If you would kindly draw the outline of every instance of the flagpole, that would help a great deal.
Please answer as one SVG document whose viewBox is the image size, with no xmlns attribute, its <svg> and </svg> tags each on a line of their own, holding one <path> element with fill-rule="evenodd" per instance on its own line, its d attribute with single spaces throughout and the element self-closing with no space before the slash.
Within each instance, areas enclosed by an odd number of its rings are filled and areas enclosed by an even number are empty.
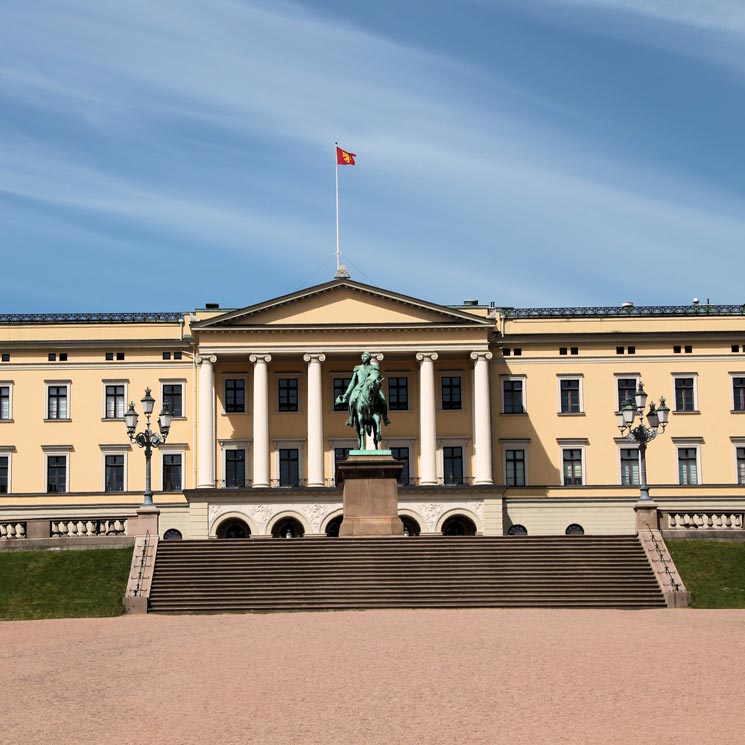
<svg viewBox="0 0 745 745">
<path fill-rule="evenodd" d="M 338 167 L 338 160 L 336 148 L 334 152 L 335 157 L 336 185 L 336 266 L 338 272 L 341 264 L 339 224 L 339 190 Z M 334 144 L 338 147 L 338 143 Z"/>
</svg>

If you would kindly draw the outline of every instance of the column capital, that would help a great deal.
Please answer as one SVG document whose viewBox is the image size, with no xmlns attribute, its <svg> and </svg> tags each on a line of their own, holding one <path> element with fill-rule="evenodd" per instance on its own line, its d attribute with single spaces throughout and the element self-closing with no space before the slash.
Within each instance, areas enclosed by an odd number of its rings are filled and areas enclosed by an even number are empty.
<svg viewBox="0 0 745 745">
<path fill-rule="evenodd" d="M 488 361 L 493 358 L 493 354 L 489 351 L 474 351 L 470 353 L 470 359 L 474 360 L 483 359 Z"/>
<path fill-rule="evenodd" d="M 420 352 L 416 354 L 416 359 L 421 362 L 425 359 L 429 359 L 433 361 L 437 360 L 439 356 L 437 352 Z"/>
<path fill-rule="evenodd" d="M 201 364 L 205 362 L 211 364 L 216 363 L 217 359 L 217 355 L 197 355 L 195 359 L 197 364 Z"/>
<path fill-rule="evenodd" d="M 326 359 L 326 355 L 322 353 L 308 353 L 303 355 L 303 360 L 307 363 L 316 362 L 323 363 Z"/>
<path fill-rule="evenodd" d="M 268 354 L 252 354 L 248 357 L 251 363 L 255 363 L 260 362 L 267 363 L 271 362 L 272 357 Z"/>
</svg>

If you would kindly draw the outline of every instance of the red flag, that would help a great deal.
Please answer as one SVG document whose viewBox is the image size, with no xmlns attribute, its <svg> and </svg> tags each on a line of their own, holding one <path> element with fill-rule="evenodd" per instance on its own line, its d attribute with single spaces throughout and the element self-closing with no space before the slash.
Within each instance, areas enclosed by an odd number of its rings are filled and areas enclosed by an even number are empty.
<svg viewBox="0 0 745 745">
<path fill-rule="evenodd" d="M 348 152 L 336 146 L 337 158 L 337 165 L 355 165 L 356 154 Z"/>
</svg>

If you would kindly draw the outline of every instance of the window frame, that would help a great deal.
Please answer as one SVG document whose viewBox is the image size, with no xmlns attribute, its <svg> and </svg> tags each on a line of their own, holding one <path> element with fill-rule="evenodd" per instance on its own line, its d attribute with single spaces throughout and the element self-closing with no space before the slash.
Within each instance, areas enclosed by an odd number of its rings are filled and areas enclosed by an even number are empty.
<svg viewBox="0 0 745 745">
<path fill-rule="evenodd" d="M 557 374 L 558 394 L 558 408 L 557 413 L 561 416 L 577 416 L 585 414 L 584 405 L 583 376 L 580 372 L 579 374 Z M 578 403 L 579 411 L 563 411 L 562 383 L 567 381 L 576 381 L 578 384 L 577 389 Z"/>
<path fill-rule="evenodd" d="M 467 485 L 471 476 L 471 453 L 469 447 L 469 437 L 456 437 L 454 438 L 446 438 L 438 440 L 437 445 L 437 482 L 445 485 L 445 456 L 444 451 L 446 447 L 449 448 L 457 447 L 461 448 L 462 464 L 462 482 L 449 484 L 447 485 Z"/>
<path fill-rule="evenodd" d="M 387 388 L 388 394 L 387 402 L 389 411 L 404 412 L 411 411 L 411 398 L 410 373 L 391 372 L 387 380 L 388 384 Z M 394 380 L 405 381 L 403 387 L 406 397 L 405 406 L 394 406 L 391 393 L 391 381 Z M 402 386 L 398 385 L 396 389 L 400 392 Z"/>
<path fill-rule="evenodd" d="M 502 449 L 502 464 L 503 482 L 507 488 L 514 488 L 528 485 L 528 451 L 529 441 L 525 440 L 514 440 L 510 441 L 502 441 L 501 445 Z M 519 452 L 520 450 L 523 454 L 523 484 L 509 484 L 508 480 L 507 457 L 507 452 Z"/>
<path fill-rule="evenodd" d="M 700 413 L 699 407 L 698 390 L 698 373 L 692 372 L 686 373 L 672 373 L 672 382 L 673 394 L 672 401 L 675 403 L 671 413 L 680 414 L 696 414 Z M 677 394 L 678 390 L 676 380 L 691 379 L 692 383 L 693 409 L 679 409 Z"/>
<path fill-rule="evenodd" d="M 507 415 L 523 415 L 527 414 L 527 375 L 500 375 L 500 384 L 501 404 L 500 413 Z M 506 411 L 505 383 L 510 382 L 521 382 L 521 401 L 522 411 L 518 412 L 514 411 Z"/>
<path fill-rule="evenodd" d="M 248 401 L 248 388 L 247 375 L 229 372 L 223 374 L 222 385 L 222 413 L 227 416 L 238 414 L 244 414 L 249 412 Z M 241 382 L 243 385 L 243 409 L 228 409 L 228 381 L 233 382 Z"/>
<path fill-rule="evenodd" d="M 71 421 L 71 380 L 45 380 L 45 411 L 44 422 L 67 422 Z M 53 417 L 50 416 L 50 388 L 66 388 L 65 396 L 66 404 L 66 417 L 57 416 Z"/>
<path fill-rule="evenodd" d="M 103 393 L 103 404 L 102 421 L 123 421 L 127 410 L 128 392 L 128 388 L 129 380 L 125 379 L 102 379 Z M 121 417 L 116 416 L 110 417 L 108 415 L 108 409 L 107 405 L 108 401 L 107 390 L 108 386 L 123 386 L 124 390 L 123 395 L 123 409 Z"/>
<path fill-rule="evenodd" d="M 451 371 L 439 371 L 439 410 L 444 412 L 457 411 L 465 411 L 465 395 L 464 375 L 462 371 L 456 370 Z M 444 394 L 445 388 L 445 379 L 451 379 L 456 378 L 460 381 L 458 386 L 459 394 L 459 405 L 456 407 L 450 405 L 445 406 Z M 453 387 L 451 384 L 449 387 L 451 391 Z"/>
<path fill-rule="evenodd" d="M 0 497 L 7 495 L 12 494 L 12 467 L 13 457 L 12 457 L 15 447 L 11 445 L 0 445 L 0 458 L 7 458 L 7 488 L 5 492 L 0 492 Z"/>
<path fill-rule="evenodd" d="M 0 389 L 4 388 L 8 388 L 8 417 L 2 417 L 2 404 L 0 398 L 0 423 L 13 423 L 13 393 L 14 381 L 10 380 L 0 380 Z"/>
<path fill-rule="evenodd" d="M 172 419 L 179 420 L 185 420 L 186 418 L 186 380 L 182 378 L 167 378 L 163 379 L 160 379 L 160 395 L 161 407 L 165 404 L 166 398 L 164 390 L 165 386 L 173 386 L 178 385 L 181 389 L 181 415 L 175 415 L 172 409 L 171 411 Z M 174 394 L 169 394 L 170 396 Z"/>
<path fill-rule="evenodd" d="M 228 487 L 227 458 L 227 451 L 243 450 L 244 454 L 244 483 L 246 488 L 252 484 L 250 467 L 251 465 L 251 440 L 218 440 L 220 451 L 220 464 L 219 464 L 221 479 L 225 485 L 225 488 L 244 488 L 242 487 Z"/>
<path fill-rule="evenodd" d="M 186 469 L 185 456 L 185 450 L 180 447 L 165 447 L 161 446 L 161 492 L 168 494 L 183 492 L 185 487 L 184 481 Z M 165 489 L 166 465 L 165 460 L 166 456 L 175 456 L 179 455 L 181 460 L 180 469 L 180 480 L 181 484 L 179 489 Z"/>
<path fill-rule="evenodd" d="M 305 472 L 305 440 L 293 439 L 279 439 L 273 441 L 272 462 L 273 472 L 270 476 L 270 483 L 275 481 L 278 485 L 280 481 L 280 450 L 297 449 L 298 453 L 298 483 L 302 484 L 306 477 Z M 292 487 L 282 487 L 286 489 Z"/>
<path fill-rule="evenodd" d="M 730 378 L 731 404 L 731 413 L 745 413 L 745 372 L 729 372 Z M 743 380 L 743 385 L 736 390 L 742 390 L 742 408 L 738 408 L 738 396 L 736 395 L 735 380 Z M 1 381 L 0 385 L 4 385 Z"/>
<path fill-rule="evenodd" d="M 614 373 L 615 389 L 615 397 L 618 408 L 615 410 L 619 413 L 622 409 L 624 402 L 620 400 L 619 380 L 634 380 L 634 393 L 638 388 L 638 386 L 641 379 L 641 375 L 637 373 Z M 631 399 L 633 403 L 634 401 L 633 395 Z"/>
<path fill-rule="evenodd" d="M 587 486 L 587 462 L 586 449 L 589 442 L 587 438 L 557 438 L 557 442 L 559 446 L 559 470 L 561 478 L 561 486 L 577 487 L 578 486 Z M 564 455 L 564 450 L 579 450 L 581 461 L 581 484 L 565 484 Z"/>
<path fill-rule="evenodd" d="M 730 440 L 733 446 L 733 450 L 735 474 L 735 479 L 734 484 L 741 485 L 745 484 L 745 437 L 737 436 L 738 437 L 732 436 Z M 740 466 L 740 460 L 738 457 L 738 451 L 743 450 L 743 481 L 740 480 L 740 474 L 739 470 Z"/>
<path fill-rule="evenodd" d="M 675 441 L 676 457 L 677 485 L 684 486 L 699 486 L 703 484 L 701 469 L 701 455 L 700 440 L 693 442 Z M 681 478 L 681 463 L 680 450 L 695 450 L 696 482 L 683 482 Z"/>
<path fill-rule="evenodd" d="M 128 481 L 127 477 L 128 473 L 128 449 L 120 447 L 101 447 L 102 453 L 102 464 L 103 476 L 102 491 L 105 493 L 116 493 L 127 492 Z M 107 465 L 106 461 L 109 456 L 123 456 L 122 473 L 122 490 L 108 490 L 106 473 Z"/>
<path fill-rule="evenodd" d="M 73 449 L 73 446 L 41 446 L 44 453 L 44 487 L 41 493 L 52 494 L 69 494 L 70 490 L 70 453 Z M 51 491 L 48 489 L 49 483 L 49 457 L 64 457 L 65 461 L 65 486 L 64 491 Z"/>
<path fill-rule="evenodd" d="M 282 373 L 276 375 L 275 383 L 276 385 L 275 412 L 281 414 L 296 414 L 301 413 L 302 409 L 301 404 L 301 376 L 296 373 Z M 296 408 L 292 409 L 281 409 L 281 389 L 282 381 L 288 381 L 293 379 L 296 384 Z"/>
<path fill-rule="evenodd" d="M 401 480 L 403 477 L 403 470 L 401 479 L 399 479 L 399 485 L 408 485 L 412 483 L 416 483 L 417 475 L 414 474 L 414 468 L 417 463 L 414 451 L 414 446 L 415 440 L 412 438 L 392 438 L 385 441 L 389 449 L 404 449 L 408 450 L 408 477 L 405 481 Z"/>
<path fill-rule="evenodd" d="M 336 397 L 343 394 L 346 390 L 352 378 L 351 374 L 347 373 L 332 373 L 330 377 L 331 383 L 331 411 L 336 412 L 344 412 L 348 411 L 348 403 L 336 405 Z M 342 385 L 340 389 L 337 388 L 336 383 L 338 381 L 347 381 L 346 385 Z"/>
<path fill-rule="evenodd" d="M 640 450 L 639 445 L 627 440 L 617 441 L 618 449 L 618 457 L 619 479 L 618 483 L 622 486 L 631 487 L 637 487 L 641 485 L 641 467 Z M 624 451 L 636 451 L 637 482 L 633 482 L 633 470 L 632 473 L 632 480 L 628 483 L 624 482 L 624 467 L 623 469 L 624 460 L 622 455 Z M 625 459 L 630 462 L 632 459 Z"/>
</svg>

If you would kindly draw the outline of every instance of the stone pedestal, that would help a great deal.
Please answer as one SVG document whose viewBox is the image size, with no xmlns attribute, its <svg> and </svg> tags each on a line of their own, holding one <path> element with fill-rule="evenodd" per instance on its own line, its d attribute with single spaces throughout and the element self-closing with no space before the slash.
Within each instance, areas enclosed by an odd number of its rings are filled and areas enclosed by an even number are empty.
<svg viewBox="0 0 745 745">
<path fill-rule="evenodd" d="M 347 459 L 337 464 L 336 477 L 337 484 L 343 485 L 343 519 L 339 533 L 340 537 L 357 536 L 382 536 L 403 535 L 403 524 L 398 515 L 398 480 L 404 464 L 393 458 L 389 449 L 375 451 L 351 451 Z"/>
<path fill-rule="evenodd" d="M 139 536 L 143 536 L 148 533 L 152 536 L 158 537 L 158 527 L 160 510 L 155 506 L 141 506 L 137 511 L 137 523 L 134 535 Z M 130 532 L 130 535 L 134 534 Z"/>
<path fill-rule="evenodd" d="M 634 508 L 636 515 L 636 531 L 640 532 L 643 530 L 658 530 L 659 526 L 658 507 L 657 503 L 651 500 L 641 500 L 636 502 Z"/>
</svg>

